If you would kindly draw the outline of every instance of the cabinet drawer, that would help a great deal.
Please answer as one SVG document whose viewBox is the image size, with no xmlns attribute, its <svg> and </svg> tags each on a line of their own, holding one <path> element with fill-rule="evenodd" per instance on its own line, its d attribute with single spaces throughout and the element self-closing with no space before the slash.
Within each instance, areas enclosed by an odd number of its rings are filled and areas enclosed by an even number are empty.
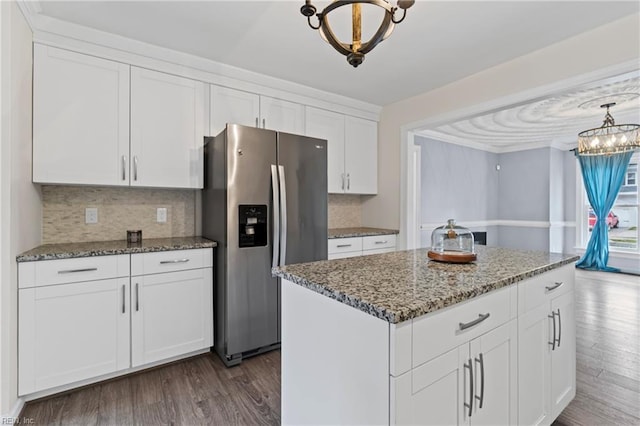
<svg viewBox="0 0 640 426">
<path fill-rule="evenodd" d="M 129 276 L 129 254 L 126 255 L 114 255 L 38 261 L 19 263 L 19 288 L 26 288 L 85 281 L 90 281 Z"/>
<path fill-rule="evenodd" d="M 208 267 L 212 267 L 212 248 L 200 249 L 178 250 L 136 254 L 131 255 L 131 276 L 178 271 Z"/>
<path fill-rule="evenodd" d="M 515 291 L 515 286 L 510 286 L 470 300 L 461 304 L 413 320 L 412 341 L 412 368 L 418 366 L 449 350 L 486 332 L 508 321 L 511 315 L 511 291 Z M 489 314 L 487 318 L 478 322 L 483 317 Z M 478 321 L 475 325 L 471 325 L 474 321 Z"/>
<path fill-rule="evenodd" d="M 520 314 L 528 311 L 542 304 L 547 303 L 553 298 L 567 293 L 573 290 L 575 278 L 575 267 L 573 263 L 523 281 L 518 284 L 518 309 Z"/>
<path fill-rule="evenodd" d="M 343 238 L 329 239 L 328 244 L 328 253 L 330 254 L 350 252 L 357 252 L 362 250 L 362 237 L 355 237 L 351 238 Z"/>
<path fill-rule="evenodd" d="M 363 250 L 367 250 L 389 248 L 394 248 L 396 245 L 396 235 L 382 235 L 378 236 L 368 236 L 362 238 L 362 246 Z"/>
</svg>

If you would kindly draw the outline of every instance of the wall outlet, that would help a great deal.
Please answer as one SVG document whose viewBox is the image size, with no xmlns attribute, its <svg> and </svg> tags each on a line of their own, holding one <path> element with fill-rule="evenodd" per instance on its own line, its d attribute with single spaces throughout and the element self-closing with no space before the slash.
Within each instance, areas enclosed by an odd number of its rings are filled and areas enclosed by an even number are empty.
<svg viewBox="0 0 640 426">
<path fill-rule="evenodd" d="M 98 209 L 89 207 L 85 209 L 85 224 L 97 224 L 98 222 Z"/>
<path fill-rule="evenodd" d="M 167 208 L 157 208 L 157 222 L 160 223 L 166 223 L 167 221 Z"/>
</svg>

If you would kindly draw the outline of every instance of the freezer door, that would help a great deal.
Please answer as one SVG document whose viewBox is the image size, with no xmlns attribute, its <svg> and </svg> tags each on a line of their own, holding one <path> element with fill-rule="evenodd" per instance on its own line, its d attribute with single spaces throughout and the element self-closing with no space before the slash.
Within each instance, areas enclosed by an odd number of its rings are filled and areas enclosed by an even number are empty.
<svg viewBox="0 0 640 426">
<path fill-rule="evenodd" d="M 277 134 L 271 131 L 236 125 L 227 125 L 227 244 L 226 311 L 226 354 L 231 355 L 273 344 L 278 342 L 279 301 L 278 280 L 271 275 L 274 213 L 273 209 L 272 166 L 277 165 L 276 151 L 277 141 Z M 260 238 L 250 238 L 252 232 L 259 232 L 260 219 L 264 213 L 259 206 L 266 206 L 267 218 L 267 238 L 266 247 Z M 250 233 L 247 228 L 256 225 Z"/>
<path fill-rule="evenodd" d="M 327 259 L 327 229 L 328 225 L 327 212 L 327 141 L 284 133 L 278 133 L 278 162 L 280 178 L 281 205 L 283 220 L 281 224 L 282 236 L 280 243 L 280 264 L 290 264 Z"/>
</svg>

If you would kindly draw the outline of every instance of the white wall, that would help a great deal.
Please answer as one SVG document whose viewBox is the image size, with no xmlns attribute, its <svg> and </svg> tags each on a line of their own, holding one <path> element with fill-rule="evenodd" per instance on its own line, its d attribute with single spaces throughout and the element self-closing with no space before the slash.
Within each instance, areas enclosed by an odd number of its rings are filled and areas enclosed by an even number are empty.
<svg viewBox="0 0 640 426">
<path fill-rule="evenodd" d="M 41 238 L 42 217 L 39 187 L 31 183 L 32 64 L 32 32 L 15 2 L 1 1 L 0 6 L 1 32 L 1 105 L 1 156 L 2 166 L 0 195 L 2 204 L 0 224 L 1 249 L 0 254 L 0 313 L 1 317 L 0 340 L 0 413 L 16 415 L 12 410 L 16 407 L 17 397 L 17 268 L 15 260 L 17 254 L 40 244 Z"/>
<path fill-rule="evenodd" d="M 366 199 L 363 205 L 363 225 L 399 229 L 401 206 L 401 148 L 402 126 L 417 128 L 432 119 L 479 104 L 521 93 L 624 63 L 636 63 L 640 58 L 640 16 L 636 14 L 595 29 L 473 75 L 443 87 L 387 106 L 383 108 L 379 125 L 379 161 L 378 196 Z M 598 52 L 592 55 L 584 52 Z"/>
</svg>

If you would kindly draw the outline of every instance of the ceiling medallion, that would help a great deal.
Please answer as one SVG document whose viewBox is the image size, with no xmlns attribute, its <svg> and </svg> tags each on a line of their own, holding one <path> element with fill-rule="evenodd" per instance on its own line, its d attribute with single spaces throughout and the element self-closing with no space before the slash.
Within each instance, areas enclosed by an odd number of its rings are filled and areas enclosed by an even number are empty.
<svg viewBox="0 0 640 426">
<path fill-rule="evenodd" d="M 616 125 L 613 117 L 609 112 L 610 107 L 617 104 L 613 102 L 601 105 L 601 108 L 606 108 L 607 112 L 602 126 L 597 128 L 586 130 L 578 134 L 578 155 L 598 155 L 619 153 L 629 151 L 640 148 L 640 125 L 636 124 L 626 124 Z"/>
<path fill-rule="evenodd" d="M 347 61 L 354 67 L 359 66 L 364 60 L 364 56 L 382 41 L 389 37 L 393 30 L 395 25 L 403 21 L 406 15 L 406 10 L 414 4 L 416 0 L 397 0 L 397 7 L 392 7 L 388 1 L 384 0 L 335 0 L 318 13 L 316 7 L 312 5 L 311 0 L 306 0 L 300 10 L 303 15 L 307 17 L 309 26 L 313 29 L 319 30 L 320 36 L 339 52 L 347 57 Z M 334 10 L 347 5 L 352 5 L 352 39 L 350 43 L 340 42 L 329 24 L 328 15 Z M 361 38 L 362 34 L 361 9 L 362 4 L 370 4 L 383 8 L 385 12 L 384 17 L 377 30 L 369 41 L 362 42 Z M 399 20 L 395 18 L 395 13 L 398 9 L 402 9 L 402 15 Z M 310 18 L 315 15 L 317 19 L 317 24 L 313 25 Z"/>
</svg>

